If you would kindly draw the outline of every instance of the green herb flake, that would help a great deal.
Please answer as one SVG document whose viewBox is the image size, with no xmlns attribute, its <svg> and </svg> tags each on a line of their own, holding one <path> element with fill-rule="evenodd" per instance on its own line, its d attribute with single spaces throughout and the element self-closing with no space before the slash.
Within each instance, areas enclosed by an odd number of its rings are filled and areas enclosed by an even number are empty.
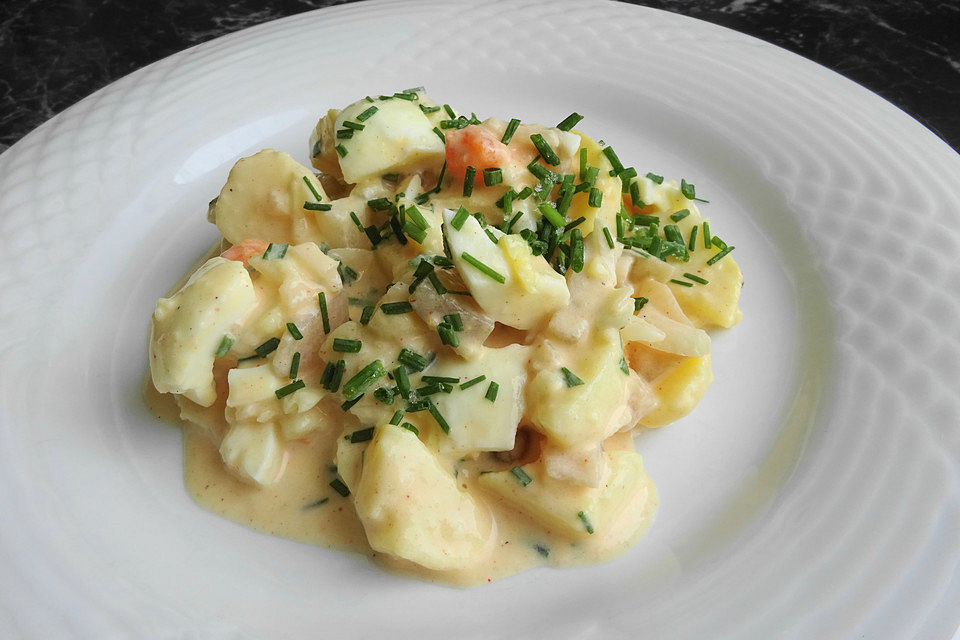
<svg viewBox="0 0 960 640">
<path fill-rule="evenodd" d="M 409 301 L 400 301 L 396 302 L 382 303 L 380 307 L 383 313 L 387 315 L 396 315 L 409 313 L 413 311 L 413 307 Z"/>
<path fill-rule="evenodd" d="M 497 398 L 498 394 L 499 386 L 497 382 L 491 381 L 484 396 L 488 401 L 495 402 Z"/>
<path fill-rule="evenodd" d="M 356 116 L 356 120 L 360 122 L 364 122 L 376 113 L 379 109 L 375 106 L 371 106 Z"/>
<path fill-rule="evenodd" d="M 509 122 L 501 139 L 501 143 L 505 145 L 509 144 L 512 138 L 520 124 L 520 120 L 513 117 Z"/>
<path fill-rule="evenodd" d="M 650 172 L 648 172 L 645 177 L 657 184 L 662 184 L 664 180 L 664 176 L 655 174 Z"/>
<path fill-rule="evenodd" d="M 482 382 L 486 380 L 486 375 L 481 375 L 459 385 L 460 390 L 465 390 Z"/>
<path fill-rule="evenodd" d="M 280 343 L 280 339 L 275 337 L 266 341 L 255 349 L 256 355 L 262 358 L 265 357 L 272 352 L 277 349 Z"/>
<path fill-rule="evenodd" d="M 483 170 L 483 180 L 485 186 L 494 186 L 503 182 L 503 176 L 501 168 L 487 168 Z"/>
<path fill-rule="evenodd" d="M 329 334 L 331 330 L 325 292 L 322 291 L 318 293 L 318 301 L 320 309 L 323 329 L 325 334 Z"/>
<path fill-rule="evenodd" d="M 368 427 L 363 429 L 352 432 L 348 437 L 350 443 L 359 443 L 371 440 L 374 434 L 375 428 L 373 427 Z"/>
<path fill-rule="evenodd" d="M 516 466 L 511 469 L 511 473 L 517 480 L 521 485 L 525 487 L 532 483 L 533 479 L 521 466 Z"/>
<path fill-rule="evenodd" d="M 498 272 L 466 252 L 462 252 L 461 257 L 463 260 L 490 278 L 501 284 L 505 284 L 505 276 L 504 276 Z"/>
<path fill-rule="evenodd" d="M 706 264 L 711 266 L 720 260 L 728 254 L 733 251 L 735 247 L 732 246 L 728 246 L 708 260 Z"/>
<path fill-rule="evenodd" d="M 343 353 L 356 353 L 360 351 L 362 347 L 362 342 L 358 340 L 335 338 L 332 347 L 333 351 Z"/>
<path fill-rule="evenodd" d="M 680 209 L 669 216 L 674 222 L 678 222 L 683 219 L 690 215 L 689 209 Z"/>
<path fill-rule="evenodd" d="M 540 133 L 530 135 L 530 138 L 536 148 L 545 161 L 549 164 L 555 166 L 559 165 L 560 161 L 559 157 L 556 153 L 545 140 Z"/>
<path fill-rule="evenodd" d="M 223 357 L 230 351 L 235 341 L 234 337 L 229 334 L 223 335 L 219 344 L 215 352 L 215 357 Z"/>
<path fill-rule="evenodd" d="M 592 535 L 594 533 L 594 529 L 590 521 L 584 511 L 580 511 L 578 514 L 578 517 L 582 522 L 584 526 L 587 533 Z"/>
<path fill-rule="evenodd" d="M 361 395 L 378 380 L 387 374 L 386 370 L 380 360 L 375 360 L 367 365 L 346 382 L 343 387 L 342 392 L 343 396 L 348 400 L 355 399 Z"/>
<path fill-rule="evenodd" d="M 570 388 L 584 384 L 583 380 L 576 375 L 569 369 L 565 367 L 561 367 L 561 372 L 562 376 L 567 387 Z"/>
<path fill-rule="evenodd" d="M 305 383 L 301 380 L 295 380 L 295 381 L 275 391 L 276 399 L 281 399 L 301 389 L 305 388 Z"/>
<path fill-rule="evenodd" d="M 689 279 L 700 284 L 705 285 L 709 283 L 709 281 L 697 275 L 689 273 L 684 273 L 683 276 Z"/>
<path fill-rule="evenodd" d="M 575 126 L 582 120 L 583 120 L 583 116 L 575 112 L 573 112 L 559 123 L 556 127 L 562 131 L 569 131 Z"/>
<path fill-rule="evenodd" d="M 335 490 L 339 495 L 345 498 L 350 495 L 350 491 L 343 481 L 338 477 L 329 483 L 329 486 Z"/>
<path fill-rule="evenodd" d="M 270 243 L 262 256 L 263 260 L 274 260 L 283 259 L 285 256 L 289 245 L 281 243 Z"/>
</svg>

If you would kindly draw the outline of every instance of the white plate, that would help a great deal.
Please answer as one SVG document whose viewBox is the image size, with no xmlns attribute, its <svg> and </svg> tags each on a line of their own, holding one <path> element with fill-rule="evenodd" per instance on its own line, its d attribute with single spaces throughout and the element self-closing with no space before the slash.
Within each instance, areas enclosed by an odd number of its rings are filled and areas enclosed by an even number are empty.
<svg viewBox="0 0 960 640">
<path fill-rule="evenodd" d="M 435 1 L 365 2 L 296 16 L 209 42 L 151 65 L 98 92 L 42 126 L 0 157 L 0 583 L 0 636 L 38 638 L 175 637 L 420 637 L 873 638 L 949 638 L 960 620 L 960 394 L 960 157 L 923 127 L 870 92 L 804 59 L 735 32 L 679 16 L 625 5 L 588 2 L 458 5 Z M 625 556 L 607 565 L 571 570 L 538 569 L 466 592 L 387 575 L 364 558 L 261 535 L 207 513 L 192 503 L 182 487 L 180 433 L 153 420 L 140 403 L 147 322 L 155 301 L 217 236 L 203 212 L 237 157 L 271 145 L 306 160 L 308 131 L 323 110 L 359 97 L 422 84 L 433 96 L 479 114 L 554 123 L 575 109 L 587 116 L 583 129 L 610 141 L 628 164 L 695 182 L 717 231 L 733 245 L 745 275 L 742 325 L 715 340 L 715 382 L 698 410 L 682 423 L 641 436 L 638 444 L 661 494 L 661 508 L 650 534 Z"/>
</svg>

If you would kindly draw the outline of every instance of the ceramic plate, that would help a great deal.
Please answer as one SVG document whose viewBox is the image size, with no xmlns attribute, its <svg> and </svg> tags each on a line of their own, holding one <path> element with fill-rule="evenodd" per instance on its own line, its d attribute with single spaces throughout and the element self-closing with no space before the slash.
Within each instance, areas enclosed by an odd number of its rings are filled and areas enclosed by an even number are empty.
<svg viewBox="0 0 960 640">
<path fill-rule="evenodd" d="M 557 638 L 948 638 L 960 617 L 960 340 L 960 156 L 892 105 L 839 75 L 756 39 L 681 16 L 614 3 L 554 2 L 454 4 L 436 1 L 364 2 L 303 14 L 234 34 L 174 55 L 112 84 L 43 125 L 0 157 L 0 585 L 0 636 L 36 638 L 282 637 Z M 590 134 L 613 142 L 626 164 L 694 182 L 718 233 L 734 246 L 745 276 L 742 325 L 714 339 L 715 381 L 698 410 L 678 424 L 642 435 L 637 444 L 660 491 L 661 505 L 650 534 L 626 555 L 606 565 L 564 570 L 541 568 L 471 590 L 457 590 L 389 575 L 365 558 L 261 535 L 201 510 L 182 489 L 180 432 L 153 419 L 141 403 L 148 321 L 155 302 L 218 236 L 203 214 L 236 159 L 267 146 L 287 150 L 306 163 L 308 131 L 326 108 L 416 85 L 463 110 L 552 124 L 576 109 Z"/>
</svg>

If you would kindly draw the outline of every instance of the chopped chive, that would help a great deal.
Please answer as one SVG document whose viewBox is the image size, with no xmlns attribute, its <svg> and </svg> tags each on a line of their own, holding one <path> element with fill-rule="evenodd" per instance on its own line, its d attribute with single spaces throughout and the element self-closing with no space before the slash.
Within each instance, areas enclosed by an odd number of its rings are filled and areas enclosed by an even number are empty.
<svg viewBox="0 0 960 640">
<path fill-rule="evenodd" d="M 318 211 L 329 211 L 332 209 L 332 205 L 323 203 L 304 202 L 303 207 L 305 210 Z"/>
<path fill-rule="evenodd" d="M 549 164 L 555 166 L 560 164 L 559 156 L 556 153 L 544 139 L 542 135 L 538 133 L 530 135 L 530 138 L 536 148 L 545 161 Z"/>
<path fill-rule="evenodd" d="M 710 202 L 696 197 L 696 192 L 694 184 L 687 183 L 685 179 L 681 179 L 681 192 L 683 196 L 690 200 L 693 200 L 701 202 Z"/>
<path fill-rule="evenodd" d="M 280 343 L 280 339 L 275 337 L 266 341 L 255 349 L 255 353 L 261 358 L 266 357 L 270 353 L 277 349 Z"/>
<path fill-rule="evenodd" d="M 394 379 L 397 384 L 398 391 L 403 399 L 408 399 L 410 395 L 410 389 L 411 389 L 409 380 L 405 366 L 401 365 L 394 369 L 393 374 Z"/>
<path fill-rule="evenodd" d="M 465 207 L 461 206 L 460 207 L 452 219 L 450 223 L 453 228 L 458 231 L 462 229 L 463 224 L 470 215 L 469 211 Z"/>
<path fill-rule="evenodd" d="M 565 226 L 566 222 L 565 218 L 550 204 L 545 202 L 537 206 L 539 210 L 545 219 L 556 228 L 562 228 Z"/>
<path fill-rule="evenodd" d="M 641 296 L 634 299 L 634 313 L 639 312 L 649 300 L 648 298 Z"/>
<path fill-rule="evenodd" d="M 648 172 L 645 176 L 652 181 L 657 184 L 662 184 L 664 180 L 663 176 Z"/>
<path fill-rule="evenodd" d="M 693 226 L 690 231 L 690 235 L 688 245 L 688 251 L 694 251 L 696 247 L 696 241 L 699 228 L 698 226 Z"/>
<path fill-rule="evenodd" d="M 295 352 L 292 358 L 289 373 L 289 379 L 295 379 L 298 373 L 301 356 L 300 352 Z"/>
<path fill-rule="evenodd" d="M 710 249 L 712 245 L 712 239 L 711 235 L 709 222 L 704 221 L 702 227 L 703 227 L 703 231 L 704 249 Z"/>
<path fill-rule="evenodd" d="M 329 334 L 331 329 L 330 324 L 325 292 L 322 291 L 318 293 L 318 301 L 321 313 L 323 329 L 325 334 Z"/>
<path fill-rule="evenodd" d="M 302 176 L 303 181 L 307 186 L 318 203 L 323 200 L 320 194 L 312 183 L 307 176 Z"/>
<path fill-rule="evenodd" d="M 505 284 L 505 276 L 485 264 L 466 252 L 462 252 L 461 257 L 463 260 L 487 276 L 501 284 Z"/>
<path fill-rule="evenodd" d="M 336 132 L 336 139 L 352 139 L 354 131 L 349 129 L 341 129 Z"/>
<path fill-rule="evenodd" d="M 513 202 L 516 192 L 512 189 L 508 189 L 505 193 L 500 202 L 500 205 L 504 212 L 505 218 L 511 216 L 513 211 Z"/>
<path fill-rule="evenodd" d="M 525 199 L 531 195 L 534 191 L 529 187 L 524 187 L 517 195 L 515 199 L 517 200 L 521 200 Z"/>
<path fill-rule="evenodd" d="M 451 118 L 455 118 L 458 116 L 457 115 L 454 111 L 449 104 L 445 104 L 444 103 L 443 108 L 449 116 Z"/>
<path fill-rule="evenodd" d="M 681 244 L 685 244 L 678 226 L 673 224 L 663 226 L 663 234 L 665 239 L 671 242 L 676 242 Z"/>
<path fill-rule="evenodd" d="M 624 236 L 624 219 L 622 215 L 618 214 L 616 216 L 616 224 L 617 238 L 621 240 Z"/>
<path fill-rule="evenodd" d="M 694 274 L 688 273 L 684 273 L 683 276 L 697 283 L 705 285 L 709 283 L 709 281 L 701 277 Z"/>
<path fill-rule="evenodd" d="M 488 401 L 495 402 L 497 398 L 498 394 L 499 386 L 497 382 L 491 381 L 484 396 Z"/>
<path fill-rule="evenodd" d="M 412 305 L 407 301 L 401 301 L 397 302 L 381 303 L 380 307 L 384 314 L 391 315 L 405 314 L 413 311 Z"/>
<path fill-rule="evenodd" d="M 613 168 L 613 173 L 610 175 L 616 175 L 623 171 L 624 167 L 612 147 L 607 146 L 602 151 L 603 155 L 608 159 Z"/>
<path fill-rule="evenodd" d="M 581 181 L 584 181 L 588 171 L 587 164 L 587 149 L 583 146 L 579 151 L 579 170 L 578 175 Z"/>
<path fill-rule="evenodd" d="M 229 352 L 235 341 L 235 339 L 229 334 L 223 335 L 219 344 L 215 352 L 215 357 L 223 357 Z"/>
<path fill-rule="evenodd" d="M 498 244 L 499 240 L 498 239 L 489 229 L 486 228 L 482 230 L 484 231 L 484 232 L 493 244 Z"/>
<path fill-rule="evenodd" d="M 630 184 L 629 191 L 631 199 L 632 206 L 642 209 L 647 205 L 641 200 L 639 193 L 639 183 L 635 181 Z"/>
<path fill-rule="evenodd" d="M 714 235 L 711 240 L 712 245 L 719 249 L 725 249 L 728 245 L 718 236 Z"/>
<path fill-rule="evenodd" d="M 676 279 L 671 279 L 670 282 L 679 285 L 687 287 L 692 287 L 693 283 Z"/>
<path fill-rule="evenodd" d="M 708 260 L 706 264 L 711 266 L 720 260 L 736 248 L 732 246 L 728 246 Z"/>
<path fill-rule="evenodd" d="M 614 241 L 608 228 L 605 225 L 602 229 L 608 246 L 610 249 L 614 249 L 615 246 Z"/>
<path fill-rule="evenodd" d="M 325 367 L 324 371 L 320 379 L 320 383 L 325 389 L 329 389 L 329 384 L 335 372 L 336 366 L 333 362 L 328 362 Z"/>
<path fill-rule="evenodd" d="M 487 168 L 483 170 L 483 180 L 485 186 L 493 186 L 502 183 L 503 179 L 502 170 L 499 168 Z"/>
<path fill-rule="evenodd" d="M 348 400 L 353 399 L 363 394 L 366 390 L 387 373 L 381 361 L 375 360 L 367 365 L 344 384 L 342 391 L 343 396 Z"/>
<path fill-rule="evenodd" d="M 585 177 L 580 178 L 583 182 L 591 187 L 595 186 L 596 179 L 598 178 L 599 172 L 599 168 L 597 167 L 591 166 L 587 168 Z"/>
<path fill-rule="evenodd" d="M 689 209 L 682 209 L 677 211 L 669 216 L 674 222 L 678 222 L 688 216 L 690 213 Z"/>
<path fill-rule="evenodd" d="M 276 399 L 281 399 L 289 395 L 306 386 L 303 380 L 295 380 L 295 381 L 275 391 Z"/>
<path fill-rule="evenodd" d="M 520 124 L 520 119 L 513 118 L 509 122 L 501 139 L 501 142 L 506 145 L 509 144 L 518 127 Z"/>
<path fill-rule="evenodd" d="M 521 210 L 516 213 L 504 226 L 502 230 L 506 234 L 510 234 L 511 231 L 516 222 L 520 219 L 525 212 Z"/>
<path fill-rule="evenodd" d="M 395 205 L 388 198 L 380 197 L 373 199 L 367 201 L 367 205 L 371 210 L 380 211 L 387 211 L 392 209 Z"/>
<path fill-rule="evenodd" d="M 347 286 L 353 282 L 359 277 L 356 271 L 349 266 L 342 262 L 339 262 L 337 269 L 339 274 L 344 285 Z"/>
<path fill-rule="evenodd" d="M 455 331 L 461 332 L 464 331 L 464 326 L 462 318 L 459 313 L 454 313 L 452 314 L 448 314 L 443 316 L 443 320 L 451 325 Z M 453 382 L 457 382 L 459 380 L 452 380 Z"/>
<path fill-rule="evenodd" d="M 335 490 L 338 494 L 345 498 L 350 495 L 350 491 L 343 481 L 338 477 L 329 483 L 329 486 Z"/>
<path fill-rule="evenodd" d="M 463 187 L 463 197 L 469 197 L 472 193 L 476 176 L 476 167 L 468 166 L 465 171 Z"/>
<path fill-rule="evenodd" d="M 583 116 L 575 112 L 573 112 L 559 123 L 556 127 L 562 131 L 569 131 L 577 124 L 583 119 Z"/>
<path fill-rule="evenodd" d="M 300 340 L 304 337 L 296 325 L 292 321 L 285 324 L 287 328 L 292 337 L 296 340 Z"/>
<path fill-rule="evenodd" d="M 347 150 L 342 143 L 336 145 L 335 149 L 338 155 L 342 158 L 347 156 L 348 155 L 348 151 Z"/>
<path fill-rule="evenodd" d="M 624 356 L 621 356 L 620 363 L 619 362 L 620 370 L 626 375 L 630 375 L 630 370 Z"/>
<path fill-rule="evenodd" d="M 345 121 L 341 124 L 346 128 L 350 130 L 358 131 L 362 131 L 365 127 L 365 125 L 350 121 Z"/>
<path fill-rule="evenodd" d="M 592 535 L 594 533 L 594 529 L 587 516 L 583 510 L 578 513 L 578 517 L 584 525 L 585 529 L 587 533 Z"/>
<path fill-rule="evenodd" d="M 362 347 L 362 342 L 358 340 L 335 338 L 332 347 L 333 351 L 343 353 L 356 353 L 360 351 Z"/>
<path fill-rule="evenodd" d="M 345 371 L 346 365 L 345 360 L 340 359 L 332 367 L 330 376 L 326 382 L 325 387 L 328 391 L 335 392 L 339 389 Z"/>
<path fill-rule="evenodd" d="M 397 360 L 402 364 L 408 367 L 413 371 L 417 372 L 422 371 L 426 368 L 428 362 L 427 358 L 407 348 L 402 348 L 397 358 Z"/>
<path fill-rule="evenodd" d="M 341 404 L 340 407 L 342 411 L 347 412 L 364 397 L 362 393 L 361 395 L 351 400 L 346 401 Z"/>
<path fill-rule="evenodd" d="M 459 385 L 460 390 L 465 390 L 482 382 L 486 380 L 485 375 L 481 375 L 477 377 L 463 383 Z"/>
<path fill-rule="evenodd" d="M 438 136 L 441 141 L 445 143 L 445 137 L 443 133 L 438 127 L 433 127 L 433 132 Z"/>
<path fill-rule="evenodd" d="M 584 264 L 584 242 L 581 229 L 573 229 L 571 233 L 570 244 L 570 267 L 575 273 L 579 273 L 583 270 Z"/>
<path fill-rule="evenodd" d="M 436 273 L 437 272 L 431 272 L 427 277 L 431 284 L 434 288 L 436 292 L 440 295 L 447 293 L 447 289 L 440 280 Z"/>
<path fill-rule="evenodd" d="M 359 443 L 371 440 L 373 436 L 375 428 L 373 427 L 370 427 L 355 431 L 348 436 L 350 443 Z"/>
<path fill-rule="evenodd" d="M 599 208 L 602 203 L 602 192 L 599 188 L 592 187 L 589 192 L 588 201 L 588 205 L 592 208 Z"/>
<path fill-rule="evenodd" d="M 404 210 L 406 215 L 419 227 L 423 229 L 427 229 L 431 227 L 428 222 L 420 211 L 416 206 L 410 206 Z"/>
<path fill-rule="evenodd" d="M 442 344 L 455 348 L 459 346 L 459 339 L 452 325 L 445 322 L 438 324 L 437 329 Z"/>
<path fill-rule="evenodd" d="M 511 473 L 517 480 L 521 485 L 525 487 L 532 483 L 533 479 L 529 475 L 521 466 L 516 466 L 511 469 Z"/>
<path fill-rule="evenodd" d="M 449 434 L 450 430 L 450 426 L 449 425 L 437 408 L 432 402 L 428 401 L 427 404 L 427 410 L 439 425 L 445 434 Z"/>
<path fill-rule="evenodd" d="M 356 120 L 362 122 L 366 121 L 368 119 L 378 111 L 378 107 L 374 106 L 371 106 L 356 116 Z"/>
<path fill-rule="evenodd" d="M 378 228 L 373 225 L 371 225 L 364 228 L 363 231 L 367 236 L 371 243 L 372 248 L 376 249 L 377 246 L 383 239 Z"/>
<path fill-rule="evenodd" d="M 402 232 L 419 244 L 423 244 L 424 240 L 426 239 L 427 233 L 424 229 L 418 226 L 411 220 L 407 220 L 401 227 Z"/>
<path fill-rule="evenodd" d="M 321 506 L 325 504 L 329 501 L 329 497 L 325 497 L 311 503 L 307 504 L 302 507 L 302 510 L 305 511 Z"/>
<path fill-rule="evenodd" d="M 288 244 L 278 243 L 270 243 L 261 257 L 265 260 L 275 260 L 284 258 L 288 248 Z"/>
<path fill-rule="evenodd" d="M 635 168 L 630 167 L 625 169 L 618 174 L 623 184 L 623 192 L 626 193 L 629 191 L 629 185 L 632 184 L 632 179 L 637 176 L 637 172 Z"/>
<path fill-rule="evenodd" d="M 454 265 L 452 261 L 448 258 L 444 256 L 437 255 L 432 258 L 433 265 L 443 268 L 452 268 Z"/>
<path fill-rule="evenodd" d="M 403 422 L 400 426 L 405 429 L 413 433 L 418 436 L 420 431 L 412 424 L 408 422 Z"/>
<path fill-rule="evenodd" d="M 360 232 L 364 232 L 364 227 L 362 223 L 356 213 L 351 211 L 350 216 L 355 226 Z"/>
<path fill-rule="evenodd" d="M 582 380 L 569 369 L 565 367 L 561 367 L 561 373 L 565 383 L 567 387 L 573 387 L 585 384 Z"/>
<path fill-rule="evenodd" d="M 422 110 L 424 114 L 430 114 L 435 113 L 439 111 L 441 107 L 439 106 L 428 106 L 421 104 L 419 106 L 421 110 Z"/>
<path fill-rule="evenodd" d="M 637 214 L 631 217 L 632 224 L 643 226 L 657 226 L 661 223 L 658 216 L 646 214 Z"/>
<path fill-rule="evenodd" d="M 402 420 L 404 414 L 404 410 L 397 410 L 393 415 L 388 424 L 395 425 L 399 425 Z"/>
</svg>

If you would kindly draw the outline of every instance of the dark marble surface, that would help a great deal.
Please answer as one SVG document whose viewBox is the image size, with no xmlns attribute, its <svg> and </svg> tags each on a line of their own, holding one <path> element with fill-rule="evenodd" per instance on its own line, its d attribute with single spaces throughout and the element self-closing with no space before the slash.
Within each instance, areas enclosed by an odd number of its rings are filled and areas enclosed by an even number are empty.
<svg viewBox="0 0 960 640">
<path fill-rule="evenodd" d="M 125 0 L 3 0 L 0 4 L 0 152 L 41 123 L 106 84 L 142 66 L 187 47 L 258 23 L 320 7 L 344 3 L 336 0 L 234 0 L 227 2 L 188 0 L 141 2 Z M 817 61 L 870 88 L 917 118 L 951 145 L 960 151 L 960 0 L 651 0 L 636 2 L 713 22 L 763 39 Z"/>
</svg>

